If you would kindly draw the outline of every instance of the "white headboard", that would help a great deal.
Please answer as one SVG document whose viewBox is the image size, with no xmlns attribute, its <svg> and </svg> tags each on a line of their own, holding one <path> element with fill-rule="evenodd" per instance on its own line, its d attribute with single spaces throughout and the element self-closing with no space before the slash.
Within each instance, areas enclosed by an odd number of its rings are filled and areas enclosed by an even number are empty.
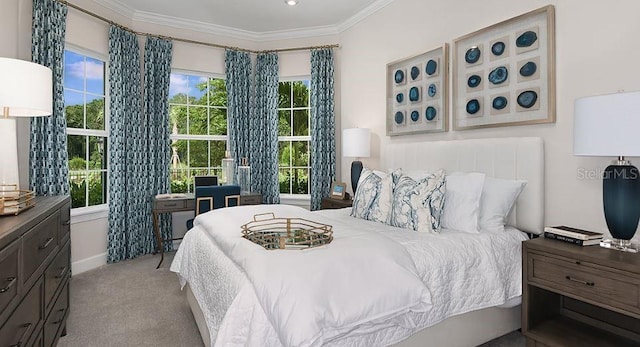
<svg viewBox="0 0 640 347">
<path fill-rule="evenodd" d="M 443 168 L 448 171 L 482 172 L 490 176 L 499 178 L 527 180 L 527 185 L 518 199 L 511 216 L 509 224 L 515 226 L 522 231 L 539 234 L 543 232 L 544 222 L 544 151 L 542 138 L 532 137 L 522 137 L 520 138 L 496 138 L 448 141 L 388 143 L 383 150 L 381 169 L 401 168 L 405 171 L 414 171 L 418 170 L 433 171 Z"/>
</svg>

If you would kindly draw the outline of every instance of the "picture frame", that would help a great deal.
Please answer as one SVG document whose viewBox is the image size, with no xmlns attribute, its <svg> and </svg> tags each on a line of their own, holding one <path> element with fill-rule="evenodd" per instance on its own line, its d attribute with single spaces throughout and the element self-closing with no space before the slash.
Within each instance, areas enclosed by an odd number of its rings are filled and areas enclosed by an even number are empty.
<svg viewBox="0 0 640 347">
<path fill-rule="evenodd" d="M 331 186 L 331 190 L 329 196 L 334 199 L 340 200 L 344 200 L 345 198 L 346 188 L 346 184 L 343 182 L 333 182 Z"/>
<path fill-rule="evenodd" d="M 449 47 L 446 43 L 439 47 L 414 56 L 389 63 L 386 68 L 387 78 L 386 90 L 387 104 L 386 127 L 388 136 L 424 133 L 446 132 L 449 128 Z"/>
<path fill-rule="evenodd" d="M 494 127 L 551 123 L 556 121 L 555 52 L 555 9 L 553 5 L 548 5 L 479 30 L 456 39 L 453 44 L 453 100 L 452 104 L 453 122 L 453 130 L 465 130 Z"/>
</svg>

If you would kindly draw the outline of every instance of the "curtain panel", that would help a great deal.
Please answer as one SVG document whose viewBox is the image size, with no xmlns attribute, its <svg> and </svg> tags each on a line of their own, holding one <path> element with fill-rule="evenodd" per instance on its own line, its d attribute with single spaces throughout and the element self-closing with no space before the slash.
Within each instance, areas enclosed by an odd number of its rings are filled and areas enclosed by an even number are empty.
<svg viewBox="0 0 640 347">
<path fill-rule="evenodd" d="M 66 121 L 64 113 L 63 72 L 64 62 L 63 62 L 67 9 L 66 5 L 53 0 L 34 0 L 32 16 L 32 45 L 31 50 L 33 62 L 52 68 L 53 86 L 53 115 L 46 117 L 39 117 L 31 118 L 30 141 L 30 161 L 29 171 L 30 189 L 35 191 L 37 195 L 69 195 L 67 142 L 66 131 Z"/>
<path fill-rule="evenodd" d="M 227 101 L 228 133 L 229 148 L 232 156 L 235 160 L 237 173 L 237 166 L 240 162 L 240 158 L 245 157 L 250 158 L 250 135 L 251 95 L 252 68 L 250 54 L 246 52 L 231 50 L 226 50 L 225 55 L 226 77 Z"/>
<path fill-rule="evenodd" d="M 250 149 L 251 183 L 253 192 L 260 192 L 263 197 L 263 203 L 270 204 L 276 204 L 280 203 L 278 173 L 278 107 L 279 93 L 278 89 L 279 77 L 278 55 L 274 53 L 262 53 L 257 55 L 255 83 L 255 104 L 250 121 L 250 131 L 249 135 Z"/>
<path fill-rule="evenodd" d="M 168 104 L 172 57 L 172 41 L 159 38 L 147 37 L 145 45 L 144 74 L 144 123 L 148 132 L 146 150 L 148 157 L 148 190 L 152 197 L 158 194 L 170 192 L 170 167 L 171 151 Z M 163 240 L 172 238 L 171 219 L 171 214 L 162 214 L 159 218 L 159 226 Z M 172 241 L 163 244 L 165 251 L 171 251 L 173 247 Z M 156 240 L 153 240 L 155 250 Z"/>
<path fill-rule="evenodd" d="M 310 98 L 311 112 L 311 181 L 310 186 L 311 200 L 310 205 L 312 211 L 320 209 L 322 197 L 328 196 L 331 185 L 335 178 L 336 164 L 334 103 L 334 62 L 332 49 L 328 48 L 311 50 L 311 94 Z"/>
</svg>

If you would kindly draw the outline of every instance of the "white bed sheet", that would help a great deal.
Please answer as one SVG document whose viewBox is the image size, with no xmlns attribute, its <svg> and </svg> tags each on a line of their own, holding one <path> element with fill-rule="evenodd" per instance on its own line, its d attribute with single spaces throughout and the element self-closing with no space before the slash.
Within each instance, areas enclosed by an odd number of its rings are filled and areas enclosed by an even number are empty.
<svg viewBox="0 0 640 347">
<path fill-rule="evenodd" d="M 406 231 L 379 223 L 350 218 L 348 209 L 315 211 L 321 221 L 331 224 L 349 225 L 355 228 L 366 228 L 373 232 L 379 232 L 405 246 L 411 256 L 424 283 L 431 290 L 433 307 L 430 311 L 421 313 L 411 312 L 394 320 L 382 323 L 369 331 L 347 334 L 331 344 L 338 346 L 379 346 L 397 343 L 419 330 L 437 323 L 449 317 L 488 307 L 504 305 L 518 299 L 521 294 L 521 242 L 527 239 L 527 235 L 511 227 L 500 233 L 483 232 L 479 234 L 469 234 L 444 230 L 439 234 L 429 234 Z M 216 346 L 282 346 L 275 330 L 268 321 L 251 285 L 242 271 L 216 246 L 208 232 L 196 226 L 185 236 L 171 266 L 171 270 L 178 273 L 182 285 L 188 282 L 204 313 L 211 337 Z"/>
</svg>

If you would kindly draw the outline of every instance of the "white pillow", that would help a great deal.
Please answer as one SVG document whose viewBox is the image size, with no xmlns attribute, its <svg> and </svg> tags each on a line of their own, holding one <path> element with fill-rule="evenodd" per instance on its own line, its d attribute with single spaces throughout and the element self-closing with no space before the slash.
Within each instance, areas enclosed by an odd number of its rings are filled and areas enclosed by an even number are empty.
<svg viewBox="0 0 640 347">
<path fill-rule="evenodd" d="M 397 169 L 389 174 L 378 172 L 380 171 L 373 171 L 373 173 L 381 178 L 380 183 L 380 188 L 377 196 L 372 203 L 367 219 L 373 221 L 388 224 L 392 210 L 393 192 L 395 186 L 398 180 L 402 175 L 401 169 Z M 383 174 L 380 177 L 379 173 Z"/>
<path fill-rule="evenodd" d="M 480 206 L 480 214 L 479 225 L 481 230 L 492 231 L 504 231 L 504 226 L 507 222 L 508 217 L 518 197 L 528 182 L 521 180 L 509 180 L 490 177 L 486 177 L 483 188 Z"/>
<path fill-rule="evenodd" d="M 442 217 L 442 227 L 445 228 L 470 233 L 479 233 L 480 202 L 485 178 L 485 173 L 472 173 L 454 172 L 446 176 L 446 188 L 444 209 Z"/>
<path fill-rule="evenodd" d="M 381 187 L 381 178 L 368 169 L 364 167 L 358 181 L 357 189 L 355 193 L 350 215 L 357 218 L 368 219 L 368 217 L 371 207 L 378 195 Z"/>
<path fill-rule="evenodd" d="M 440 231 L 440 222 L 445 194 L 445 190 L 444 171 L 440 170 L 419 181 L 417 181 L 407 176 L 403 176 L 399 178 L 393 192 L 393 206 L 389 223 L 390 225 L 402 228 L 423 232 Z"/>
</svg>

